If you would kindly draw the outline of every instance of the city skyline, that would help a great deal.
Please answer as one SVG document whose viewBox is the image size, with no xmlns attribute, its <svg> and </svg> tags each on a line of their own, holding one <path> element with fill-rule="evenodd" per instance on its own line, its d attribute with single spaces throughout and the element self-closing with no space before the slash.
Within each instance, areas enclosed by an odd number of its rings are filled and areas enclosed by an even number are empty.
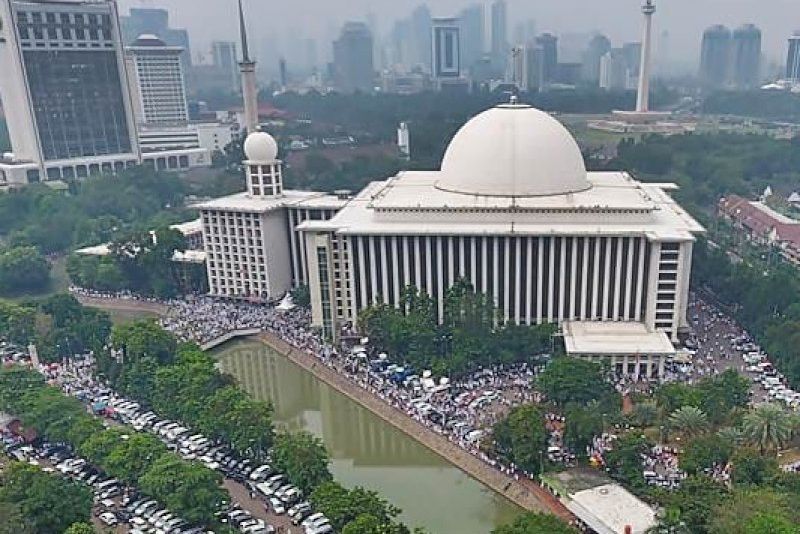
<svg viewBox="0 0 800 534">
<path fill-rule="evenodd" d="M 697 67 L 703 30 L 716 23 L 736 27 L 743 23 L 753 23 L 763 31 L 763 50 L 767 63 L 785 61 L 788 38 L 800 23 L 784 15 L 793 8 L 792 0 L 769 0 L 773 9 L 765 10 L 762 3 L 752 0 L 708 0 L 699 6 L 687 0 L 675 0 L 659 7 L 659 22 L 655 46 L 657 54 L 665 31 L 669 36 L 669 61 L 693 69 Z M 282 7 L 280 17 L 269 16 L 268 5 L 250 0 L 246 5 L 260 25 L 251 29 L 257 53 L 267 48 L 275 50 L 275 55 L 284 54 L 294 39 L 311 39 L 318 41 L 321 62 L 328 62 L 332 53 L 330 44 L 337 36 L 342 24 L 348 20 L 372 21 L 377 40 L 384 40 L 396 20 L 408 17 L 418 4 L 392 4 L 384 0 L 371 1 L 357 0 L 345 4 L 325 3 L 309 0 Z M 638 41 L 640 31 L 639 2 L 631 0 L 609 0 L 599 5 L 586 5 L 578 0 L 566 0 L 555 5 L 547 4 L 531 7 L 518 0 L 508 0 L 508 28 L 513 29 L 518 23 L 534 19 L 539 32 L 569 33 L 578 32 L 602 32 L 614 42 Z M 121 13 L 125 14 L 131 6 L 169 9 L 173 26 L 187 28 L 191 34 L 194 62 L 201 56 L 208 58 L 212 40 L 233 40 L 237 29 L 224 2 L 185 10 L 186 0 L 163 0 L 143 6 L 141 0 L 120 0 Z M 469 6 L 482 3 L 485 8 L 485 47 L 491 43 L 491 2 L 474 2 L 467 0 L 432 0 L 426 3 L 435 17 L 455 16 Z M 211 29 L 206 23 L 211 17 L 218 22 Z M 261 63 L 266 67 L 272 59 L 265 57 Z M 309 11 L 319 15 L 308 20 Z"/>
</svg>

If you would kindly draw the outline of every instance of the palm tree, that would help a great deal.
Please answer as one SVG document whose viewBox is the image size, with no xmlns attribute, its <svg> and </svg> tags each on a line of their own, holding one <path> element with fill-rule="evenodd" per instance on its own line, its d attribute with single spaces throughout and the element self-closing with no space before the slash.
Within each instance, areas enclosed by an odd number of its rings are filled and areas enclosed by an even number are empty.
<svg viewBox="0 0 800 534">
<path fill-rule="evenodd" d="M 743 429 L 746 439 L 752 444 L 758 446 L 759 450 L 762 455 L 767 451 L 772 450 L 776 452 L 791 439 L 793 427 L 791 416 L 779 405 L 772 403 L 765 403 L 757 406 L 745 415 L 743 421 Z"/>
<path fill-rule="evenodd" d="M 719 437 L 726 441 L 735 447 L 741 445 L 744 441 L 744 436 L 743 432 L 740 428 L 734 427 L 725 427 L 720 429 L 717 433 Z"/>
<path fill-rule="evenodd" d="M 669 418 L 670 427 L 680 432 L 687 437 L 694 436 L 704 432 L 708 427 L 708 419 L 705 413 L 697 407 L 687 405 L 679 408 L 672 413 Z"/>
</svg>

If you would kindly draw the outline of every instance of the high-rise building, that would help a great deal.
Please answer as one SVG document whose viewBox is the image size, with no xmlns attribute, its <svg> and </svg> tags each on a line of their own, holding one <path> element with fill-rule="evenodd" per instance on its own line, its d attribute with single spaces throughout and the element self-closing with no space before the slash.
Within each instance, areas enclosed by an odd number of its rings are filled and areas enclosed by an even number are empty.
<svg viewBox="0 0 800 534">
<path fill-rule="evenodd" d="M 538 70 L 540 74 L 540 86 L 546 86 L 554 82 L 556 79 L 558 60 L 558 38 L 554 35 L 550 33 L 545 33 L 540 35 L 536 39 L 536 44 L 540 51 L 540 65 Z"/>
<path fill-rule="evenodd" d="M 629 70 L 624 50 L 619 48 L 613 48 L 601 58 L 599 77 L 599 88 L 606 90 L 622 90 L 628 88 Z"/>
<path fill-rule="evenodd" d="M 430 11 L 426 5 L 422 4 L 416 8 L 412 13 L 410 21 L 410 33 L 412 41 L 410 48 L 412 54 L 412 58 L 411 68 L 421 65 L 425 71 L 432 72 L 432 58 L 431 54 L 432 42 L 432 19 Z"/>
<path fill-rule="evenodd" d="M 169 15 L 167 10 L 155 8 L 131 8 L 128 16 L 121 17 L 121 25 L 123 37 L 123 42 L 127 45 L 133 43 L 140 35 L 147 34 L 155 35 L 161 39 L 169 46 L 177 46 L 183 49 L 181 56 L 184 72 L 188 72 L 191 67 L 191 52 L 188 32 L 184 29 L 169 27 Z"/>
<path fill-rule="evenodd" d="M 459 22 L 460 34 L 461 61 L 465 69 L 470 68 L 481 59 L 484 53 L 484 9 L 482 4 L 474 4 L 462 10 L 458 18 Z"/>
<path fill-rule="evenodd" d="M 594 85 L 598 85 L 600 80 L 601 60 L 611 49 L 611 41 L 604 35 L 597 34 L 592 38 L 583 56 L 583 70 L 582 75 L 584 80 Z"/>
<path fill-rule="evenodd" d="M 126 64 L 137 124 L 148 126 L 182 125 L 188 122 L 188 110 L 185 89 L 185 80 L 180 57 L 183 50 L 179 47 L 168 46 L 160 39 L 154 35 L 142 35 L 126 48 Z"/>
<path fill-rule="evenodd" d="M 491 52 L 492 58 L 498 68 L 504 69 L 508 56 L 509 49 L 508 34 L 507 28 L 508 24 L 507 5 L 505 0 L 494 0 L 491 6 Z"/>
<path fill-rule="evenodd" d="M 796 83 L 800 83 L 800 31 L 797 31 L 793 36 L 789 38 L 788 44 L 789 44 L 788 50 L 786 76 L 788 80 Z"/>
<path fill-rule="evenodd" d="M 30 181 L 82 177 L 90 174 L 111 173 L 139 163 L 139 150 L 124 63 L 124 53 L 115 2 L 110 0 L 90 1 L 43 1 L 1 0 L 0 6 L 0 48 L 0 88 L 15 159 L 26 165 L 5 169 L 6 177 L 14 173 L 13 181 Z"/>
<path fill-rule="evenodd" d="M 732 81 L 735 87 L 742 89 L 752 89 L 758 87 L 760 79 L 761 51 L 762 35 L 760 29 L 752 24 L 745 24 L 734 30 L 732 46 Z"/>
<path fill-rule="evenodd" d="M 229 80 L 231 90 L 238 90 L 240 86 L 240 78 L 238 68 L 237 44 L 232 41 L 212 41 L 211 46 L 213 65 L 226 75 Z"/>
<path fill-rule="evenodd" d="M 436 80 L 457 79 L 461 77 L 461 53 L 459 20 L 455 18 L 434 18 L 432 24 L 432 54 L 433 76 Z"/>
<path fill-rule="evenodd" d="M 333 53 L 334 83 L 337 89 L 344 92 L 352 92 L 356 91 L 371 92 L 375 85 L 375 73 L 373 65 L 373 42 L 372 35 L 367 25 L 361 22 L 346 22 L 342 29 L 340 36 L 333 44 Z"/>
<path fill-rule="evenodd" d="M 730 74 L 732 37 L 731 31 L 723 25 L 714 25 L 704 31 L 701 49 L 700 74 L 700 80 L 707 88 L 721 88 L 728 82 Z"/>
</svg>

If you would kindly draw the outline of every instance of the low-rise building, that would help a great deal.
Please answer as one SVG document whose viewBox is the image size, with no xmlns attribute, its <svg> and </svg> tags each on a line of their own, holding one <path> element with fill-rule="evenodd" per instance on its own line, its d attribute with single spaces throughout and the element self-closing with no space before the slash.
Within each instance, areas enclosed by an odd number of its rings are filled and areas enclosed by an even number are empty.
<svg viewBox="0 0 800 534">
<path fill-rule="evenodd" d="M 735 230 L 757 245 L 776 247 L 785 260 L 795 265 L 800 265 L 800 222 L 777 212 L 762 202 L 752 201 L 736 195 L 730 195 L 719 200 L 718 209 L 719 215 L 732 223 Z"/>
</svg>

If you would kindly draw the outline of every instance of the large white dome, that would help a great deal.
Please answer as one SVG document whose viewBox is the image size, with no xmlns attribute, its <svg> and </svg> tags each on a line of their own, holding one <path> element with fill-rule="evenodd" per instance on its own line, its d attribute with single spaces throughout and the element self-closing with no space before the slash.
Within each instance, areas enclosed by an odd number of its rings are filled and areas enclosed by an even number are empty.
<svg viewBox="0 0 800 534">
<path fill-rule="evenodd" d="M 472 118 L 457 132 L 448 147 L 441 165 L 442 178 L 435 184 L 439 189 L 466 194 L 490 196 L 517 196 L 524 197 L 554 195 L 582 191 L 590 188 L 582 155 L 576 141 L 563 125 L 546 113 L 526 105 L 504 104 L 485 111 Z"/>
<path fill-rule="evenodd" d="M 275 139 L 268 133 L 261 131 L 257 131 L 249 134 L 245 140 L 243 148 L 248 161 L 259 163 L 269 163 L 273 162 L 277 159 L 278 149 Z"/>
</svg>

